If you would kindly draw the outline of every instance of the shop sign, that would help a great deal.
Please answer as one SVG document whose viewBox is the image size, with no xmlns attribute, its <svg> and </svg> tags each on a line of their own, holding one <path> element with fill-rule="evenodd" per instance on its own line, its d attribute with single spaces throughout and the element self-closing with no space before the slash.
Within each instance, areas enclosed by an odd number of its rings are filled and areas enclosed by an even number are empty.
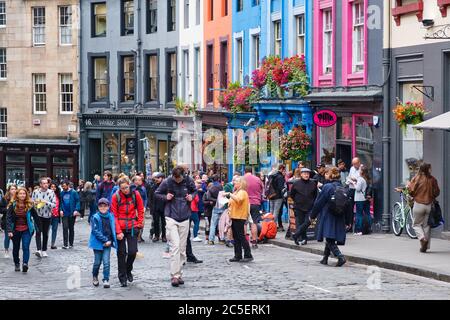
<svg viewBox="0 0 450 320">
<path fill-rule="evenodd" d="M 122 128 L 126 127 L 127 128 L 134 127 L 134 121 L 131 119 L 96 119 L 86 118 L 84 121 L 86 127 L 115 127 Z"/>
<path fill-rule="evenodd" d="M 175 127 L 175 122 L 170 120 L 140 120 L 140 126 L 150 127 L 155 128 L 170 128 L 170 129 Z"/>
<path fill-rule="evenodd" d="M 136 151 L 136 139 L 132 138 L 127 138 L 126 141 L 126 154 L 129 155 L 134 155 Z"/>
<path fill-rule="evenodd" d="M 335 112 L 330 110 L 322 110 L 315 113 L 313 119 L 314 119 L 314 123 L 319 127 L 329 127 L 335 125 L 337 121 L 337 116 Z"/>
</svg>

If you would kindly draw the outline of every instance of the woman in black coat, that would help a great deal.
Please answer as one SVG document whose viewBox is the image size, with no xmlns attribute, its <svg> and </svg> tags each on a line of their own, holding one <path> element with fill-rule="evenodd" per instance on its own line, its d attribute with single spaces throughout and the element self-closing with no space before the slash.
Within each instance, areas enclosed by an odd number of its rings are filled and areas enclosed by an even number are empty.
<svg viewBox="0 0 450 320">
<path fill-rule="evenodd" d="M 339 267 L 346 263 L 346 259 L 339 249 L 337 245 L 345 245 L 346 237 L 346 231 L 350 226 L 352 216 L 350 207 L 346 210 L 346 214 L 338 216 L 332 213 L 329 209 L 331 199 L 335 192 L 337 187 L 342 187 L 340 180 L 340 172 L 336 167 L 328 169 L 325 178 L 331 181 L 323 185 L 322 190 L 319 195 L 314 204 L 310 220 L 312 220 L 318 217 L 318 223 L 316 232 L 318 241 L 322 243 L 325 237 L 326 241 L 323 259 L 319 262 L 325 265 L 328 264 L 328 256 L 332 253 L 338 258 L 338 262 L 336 266 Z"/>
</svg>

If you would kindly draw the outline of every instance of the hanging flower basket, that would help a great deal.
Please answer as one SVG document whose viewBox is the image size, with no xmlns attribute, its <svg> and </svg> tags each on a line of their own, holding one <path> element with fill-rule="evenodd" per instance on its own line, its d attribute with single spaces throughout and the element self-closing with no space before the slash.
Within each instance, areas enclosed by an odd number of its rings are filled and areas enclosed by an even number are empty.
<svg viewBox="0 0 450 320">
<path fill-rule="evenodd" d="M 408 125 L 416 125 L 424 121 L 424 116 L 430 112 L 426 111 L 422 102 L 409 102 L 404 103 L 399 100 L 398 99 L 398 103 L 396 107 L 393 111 L 395 119 L 404 133 L 405 133 Z"/>
<path fill-rule="evenodd" d="M 252 112 L 254 111 L 251 104 L 257 101 L 256 93 L 254 89 L 249 87 L 241 87 L 239 82 L 231 83 L 226 91 L 223 92 L 219 97 L 219 102 L 222 107 L 229 111 L 233 113 L 246 112 Z"/>
<path fill-rule="evenodd" d="M 302 127 L 294 127 L 289 133 L 281 137 L 281 141 L 280 152 L 281 153 L 280 158 L 284 161 L 291 160 L 296 162 L 303 161 L 307 160 L 311 152 L 311 136 L 304 131 Z"/>
</svg>

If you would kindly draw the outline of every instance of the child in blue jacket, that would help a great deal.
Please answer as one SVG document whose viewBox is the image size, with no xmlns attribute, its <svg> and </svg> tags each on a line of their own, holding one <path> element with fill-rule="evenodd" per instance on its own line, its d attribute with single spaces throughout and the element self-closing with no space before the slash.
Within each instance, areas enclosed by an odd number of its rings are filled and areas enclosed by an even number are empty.
<svg viewBox="0 0 450 320">
<path fill-rule="evenodd" d="M 111 247 L 117 248 L 117 244 L 114 215 L 109 210 L 110 207 L 109 200 L 105 198 L 101 198 L 98 202 L 98 212 L 91 217 L 91 233 L 89 241 L 89 248 L 94 250 L 93 281 L 93 286 L 99 286 L 98 276 L 100 267 L 103 261 L 103 284 L 104 288 L 110 288 L 109 280 L 110 274 L 110 259 Z"/>
</svg>

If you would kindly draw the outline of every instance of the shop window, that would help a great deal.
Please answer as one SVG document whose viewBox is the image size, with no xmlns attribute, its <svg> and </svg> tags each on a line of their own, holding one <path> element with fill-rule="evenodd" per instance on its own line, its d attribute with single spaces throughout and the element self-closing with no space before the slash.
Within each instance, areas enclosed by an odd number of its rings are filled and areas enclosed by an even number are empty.
<svg viewBox="0 0 450 320">
<path fill-rule="evenodd" d="M 56 164 L 73 164 L 73 157 L 63 156 L 54 156 L 53 159 L 53 163 Z"/>
<path fill-rule="evenodd" d="M 25 186 L 25 167 L 23 166 L 11 165 L 7 165 L 6 168 L 6 185 L 15 184 L 19 186 Z"/>
<path fill-rule="evenodd" d="M 121 172 L 125 173 L 128 176 L 135 174 L 136 170 L 136 158 L 135 160 L 136 148 L 137 146 L 135 136 L 132 134 L 121 134 L 120 158 L 120 162 Z"/>
<path fill-rule="evenodd" d="M 45 168 L 34 168 L 32 169 L 33 185 L 39 185 L 41 177 L 48 177 L 47 169 Z"/>
<path fill-rule="evenodd" d="M 167 173 L 168 172 L 169 164 L 169 157 L 167 141 L 159 141 L 158 144 L 159 153 L 158 154 L 159 159 L 158 160 L 158 171 Z"/>
<path fill-rule="evenodd" d="M 57 181 L 71 180 L 73 177 L 73 170 L 72 168 L 64 167 L 54 167 L 53 170 L 53 176 L 56 180 Z"/>
<path fill-rule="evenodd" d="M 415 176 L 420 166 L 423 162 L 423 135 L 422 131 L 412 129 L 412 125 L 408 125 L 405 133 L 399 132 L 402 136 L 402 183 L 409 181 Z M 410 101 L 419 102 L 423 102 L 423 95 L 412 87 L 415 86 L 419 86 L 424 85 L 420 82 L 418 83 L 412 83 L 402 84 L 401 87 L 402 100 L 405 102 Z"/>
<path fill-rule="evenodd" d="M 25 156 L 23 155 L 6 155 L 6 162 L 13 162 L 24 163 L 25 161 Z"/>
<path fill-rule="evenodd" d="M 360 158 L 361 162 L 364 166 L 368 167 L 371 172 L 373 165 L 374 139 L 373 115 L 354 115 L 355 137 L 355 144 L 354 142 L 355 151 L 354 153 L 356 157 Z"/>
<path fill-rule="evenodd" d="M 319 131 L 320 149 L 319 153 L 320 157 L 320 162 L 329 165 L 335 165 L 336 161 L 335 157 L 336 137 L 336 126 L 332 126 L 330 127 L 321 127 Z"/>
<path fill-rule="evenodd" d="M 47 157 L 45 156 L 31 156 L 31 163 L 34 164 L 46 164 L 47 162 Z"/>
<path fill-rule="evenodd" d="M 157 154 L 157 141 L 155 136 L 151 134 L 145 134 L 145 136 L 148 140 L 148 150 L 143 150 L 145 151 L 143 152 L 148 151 L 149 158 L 145 158 L 145 169 L 146 175 L 150 172 L 154 172 L 158 171 L 157 163 L 158 159 Z"/>
</svg>

